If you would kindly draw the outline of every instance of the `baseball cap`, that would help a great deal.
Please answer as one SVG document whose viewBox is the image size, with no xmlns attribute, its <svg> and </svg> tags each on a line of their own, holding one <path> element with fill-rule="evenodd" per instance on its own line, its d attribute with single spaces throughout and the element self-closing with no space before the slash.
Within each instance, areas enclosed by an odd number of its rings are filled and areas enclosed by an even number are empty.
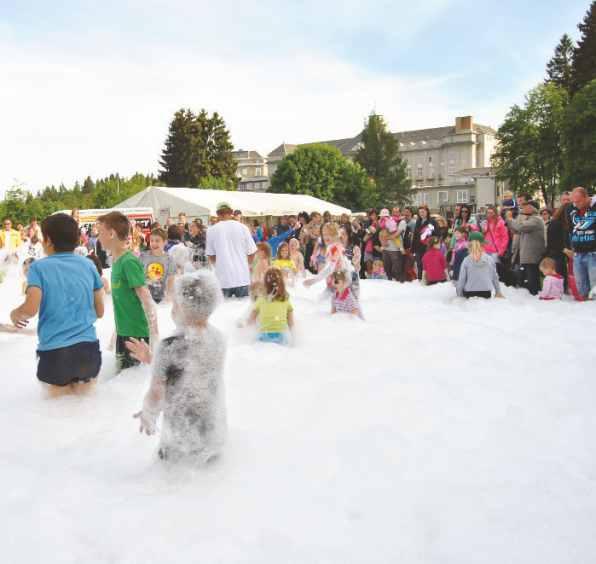
<svg viewBox="0 0 596 564">
<path fill-rule="evenodd" d="M 482 233 L 477 231 L 470 231 L 468 239 L 471 243 L 471 241 L 477 241 L 482 244 L 486 243 L 484 237 Z"/>
</svg>

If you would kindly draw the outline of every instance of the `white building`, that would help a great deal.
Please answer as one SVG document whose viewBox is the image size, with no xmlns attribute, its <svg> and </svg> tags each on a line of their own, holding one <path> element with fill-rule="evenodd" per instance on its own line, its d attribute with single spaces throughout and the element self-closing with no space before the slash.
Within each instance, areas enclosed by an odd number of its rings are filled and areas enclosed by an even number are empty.
<svg viewBox="0 0 596 564">
<path fill-rule="evenodd" d="M 496 131 L 490 127 L 474 123 L 472 116 L 456 117 L 454 125 L 436 128 L 399 132 L 394 134 L 399 143 L 399 150 L 407 166 L 407 170 L 415 191 L 414 204 L 427 204 L 433 211 L 446 212 L 453 209 L 457 203 L 467 203 L 475 207 L 482 208 L 497 201 L 502 188 L 497 181 L 491 165 L 491 158 L 496 146 Z M 360 134 L 355 137 L 321 142 L 337 147 L 346 157 L 353 158 L 362 144 Z M 281 160 L 296 149 L 297 145 L 282 144 L 268 155 L 270 176 Z"/>
</svg>

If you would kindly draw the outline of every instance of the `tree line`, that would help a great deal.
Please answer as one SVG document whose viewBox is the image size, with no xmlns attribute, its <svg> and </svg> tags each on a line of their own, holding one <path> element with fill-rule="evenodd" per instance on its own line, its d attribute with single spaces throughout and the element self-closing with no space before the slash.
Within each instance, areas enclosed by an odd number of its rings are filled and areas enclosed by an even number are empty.
<svg viewBox="0 0 596 564">
<path fill-rule="evenodd" d="M 513 105 L 497 133 L 498 146 L 493 161 L 499 179 L 508 181 L 512 191 L 540 192 L 546 203 L 553 207 L 556 198 L 561 192 L 580 185 L 591 191 L 596 190 L 596 0 L 592 2 L 583 20 L 577 25 L 581 36 L 576 44 L 568 34 L 563 35 L 546 67 L 546 77 L 543 83 L 535 87 L 527 94 L 523 105 Z"/>
</svg>

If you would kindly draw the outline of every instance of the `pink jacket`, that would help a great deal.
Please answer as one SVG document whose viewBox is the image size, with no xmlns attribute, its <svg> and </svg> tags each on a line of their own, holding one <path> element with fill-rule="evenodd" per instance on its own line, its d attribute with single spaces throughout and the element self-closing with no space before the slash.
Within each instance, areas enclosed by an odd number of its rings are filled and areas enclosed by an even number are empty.
<svg viewBox="0 0 596 564">
<path fill-rule="evenodd" d="M 482 231 L 486 242 L 485 249 L 486 252 L 492 254 L 497 253 L 500 257 L 504 254 L 507 248 L 509 240 L 509 233 L 506 225 L 502 218 L 498 217 L 496 222 L 486 222 L 483 226 Z"/>
<path fill-rule="evenodd" d="M 564 280 L 562 276 L 558 274 L 554 275 L 550 275 L 545 277 L 543 284 L 543 288 L 538 297 L 542 300 L 561 300 L 564 293 Z"/>
</svg>

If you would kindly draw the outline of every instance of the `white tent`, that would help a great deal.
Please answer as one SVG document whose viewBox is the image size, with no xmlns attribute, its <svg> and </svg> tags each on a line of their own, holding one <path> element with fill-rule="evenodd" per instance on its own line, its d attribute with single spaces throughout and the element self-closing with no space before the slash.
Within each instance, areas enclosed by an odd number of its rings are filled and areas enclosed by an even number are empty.
<svg viewBox="0 0 596 564">
<path fill-rule="evenodd" d="M 328 211 L 334 216 L 351 213 L 349 209 L 310 196 L 297 194 L 279 194 L 255 192 L 247 192 L 184 188 L 149 187 L 115 206 L 119 208 L 124 207 L 153 207 L 155 217 L 163 222 L 168 218 L 183 212 L 190 217 L 199 217 L 205 220 L 210 216 L 216 216 L 216 207 L 219 202 L 225 201 L 235 210 L 240 210 L 245 217 L 257 217 L 295 215 L 302 211 L 310 213 L 316 211 L 321 213 Z"/>
</svg>

